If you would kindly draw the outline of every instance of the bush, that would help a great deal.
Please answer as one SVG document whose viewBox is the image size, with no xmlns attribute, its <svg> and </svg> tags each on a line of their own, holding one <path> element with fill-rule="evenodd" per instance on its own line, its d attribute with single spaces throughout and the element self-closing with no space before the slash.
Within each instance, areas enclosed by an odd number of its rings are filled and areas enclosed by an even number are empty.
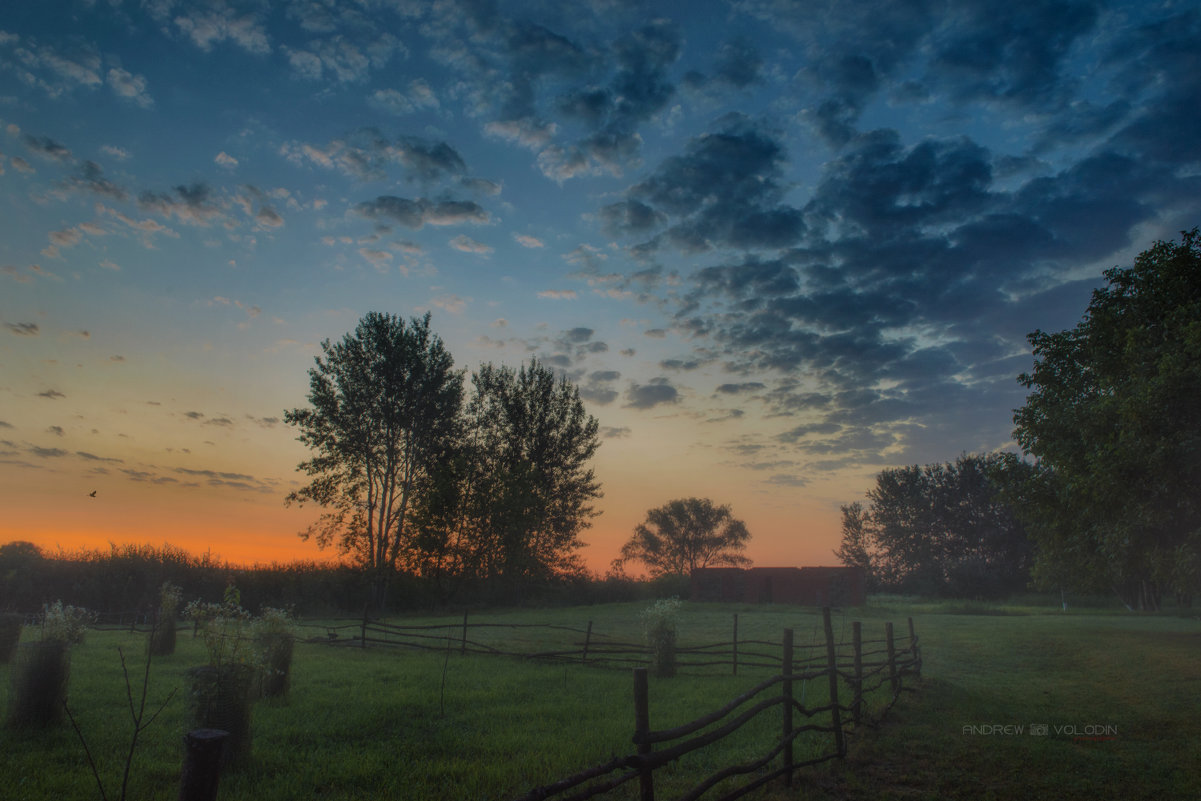
<svg viewBox="0 0 1201 801">
<path fill-rule="evenodd" d="M 258 632 L 256 638 L 261 654 L 261 696 L 266 697 L 276 697 L 286 695 L 290 685 L 290 672 L 294 643 L 293 616 L 286 610 L 267 607 L 262 610 L 258 623 Z"/>
<path fill-rule="evenodd" d="M 154 627 L 151 632 L 149 643 L 150 654 L 157 656 L 169 655 L 174 653 L 176 643 L 178 606 L 182 596 L 182 590 L 170 582 L 165 582 L 162 586 L 160 593 L 160 604 Z"/>
<path fill-rule="evenodd" d="M 70 662 L 70 644 L 60 639 L 46 639 L 20 645 L 12 668 L 7 723 L 11 727 L 47 726 L 60 722 L 67 696 Z"/>
<path fill-rule="evenodd" d="M 21 635 L 23 616 L 15 613 L 0 614 L 0 664 L 6 664 L 12 659 Z"/>
<path fill-rule="evenodd" d="M 249 758 L 251 751 L 251 712 L 257 671 L 249 664 L 227 663 L 219 667 L 209 665 L 192 668 L 186 672 L 190 681 L 188 699 L 187 730 L 203 729 L 218 729 L 228 732 L 222 756 L 222 766 L 245 762 Z"/>
<path fill-rule="evenodd" d="M 676 597 L 657 601 L 640 614 L 644 627 L 647 643 L 651 651 L 653 672 L 659 677 L 670 677 L 676 674 L 676 655 L 677 621 L 681 603 Z"/>
</svg>

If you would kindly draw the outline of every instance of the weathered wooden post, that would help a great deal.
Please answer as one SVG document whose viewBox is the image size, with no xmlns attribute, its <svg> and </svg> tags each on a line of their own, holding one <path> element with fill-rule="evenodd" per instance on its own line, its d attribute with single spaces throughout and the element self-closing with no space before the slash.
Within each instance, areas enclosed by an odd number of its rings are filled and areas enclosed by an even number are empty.
<svg viewBox="0 0 1201 801">
<path fill-rule="evenodd" d="M 637 747 L 637 752 L 640 757 L 648 757 L 654 749 L 649 741 L 650 726 L 649 721 L 649 693 L 647 668 L 634 668 L 634 691 L 636 727 L 634 739 Z M 653 768 L 644 762 L 639 766 L 640 780 L 640 801 L 654 801 Z"/>
<path fill-rule="evenodd" d="M 834 732 L 836 751 L 839 757 L 846 756 L 845 743 L 838 697 L 838 686 L 837 653 L 833 630 L 830 607 L 823 607 L 823 621 L 826 639 L 829 682 L 829 695 L 831 707 L 832 727 Z"/>
<path fill-rule="evenodd" d="M 467 644 L 468 620 L 468 611 L 465 609 L 463 616 L 461 643 L 461 655 L 465 655 Z"/>
<path fill-rule="evenodd" d="M 216 801 L 222 756 L 228 732 L 217 729 L 194 729 L 185 735 L 185 753 L 178 799 L 182 801 Z"/>
<path fill-rule="evenodd" d="M 784 629 L 783 634 L 782 689 L 783 699 L 782 732 L 784 745 L 783 756 L 785 772 L 784 781 L 786 787 L 792 787 L 793 743 L 793 683 L 791 677 L 793 670 L 793 629 Z"/>
<path fill-rule="evenodd" d="M 910 649 L 914 662 L 914 668 L 917 679 L 920 679 L 921 673 L 921 662 L 919 649 L 918 647 L 913 618 L 909 616 L 908 624 L 910 639 Z"/>
<path fill-rule="evenodd" d="M 893 623 L 890 621 L 886 623 L 886 637 L 888 662 L 890 681 L 892 692 L 895 698 L 899 691 L 899 679 L 896 664 Z"/>
<path fill-rule="evenodd" d="M 592 633 L 593 621 L 589 620 L 587 624 L 585 639 L 583 646 L 583 652 L 581 662 L 586 663 L 587 658 L 590 645 L 591 633 Z"/>
<path fill-rule="evenodd" d="M 734 612 L 733 619 L 733 675 L 737 676 L 738 670 L 738 614 Z"/>
<path fill-rule="evenodd" d="M 852 629 L 854 656 L 854 674 L 853 721 L 857 728 L 860 724 L 861 716 L 863 676 L 862 653 L 861 622 L 855 620 L 852 624 Z"/>
<path fill-rule="evenodd" d="M 367 642 L 367 628 L 369 620 L 368 610 L 370 605 L 365 605 L 364 607 L 363 618 L 361 624 L 361 648 L 365 649 Z"/>
</svg>

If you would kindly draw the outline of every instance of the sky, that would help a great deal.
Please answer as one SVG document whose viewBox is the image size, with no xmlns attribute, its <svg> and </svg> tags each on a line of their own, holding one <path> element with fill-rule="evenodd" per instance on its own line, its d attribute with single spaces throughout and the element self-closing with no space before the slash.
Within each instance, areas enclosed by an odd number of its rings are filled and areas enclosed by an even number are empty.
<svg viewBox="0 0 1201 801">
<path fill-rule="evenodd" d="M 426 314 L 460 369 L 540 359 L 575 382 L 604 439 L 593 466 L 605 492 L 581 555 L 602 572 L 650 509 L 692 495 L 728 505 L 752 532 L 747 554 L 758 565 L 835 565 L 841 505 L 863 498 L 879 470 L 1013 447 L 1012 415 L 1025 396 L 1016 376 L 1033 366 L 1026 334 L 1074 326 L 1105 271 L 1201 220 L 1201 11 L 1194 2 L 779 0 L 524 2 L 382 0 L 266 2 L 231 0 L 47 0 L 0 7 L 0 541 L 30 540 L 51 551 L 125 543 L 169 544 L 246 563 L 328 558 L 297 536 L 321 510 L 283 505 L 307 454 L 282 415 L 306 404 L 309 371 L 324 339 L 341 339 L 365 313 Z"/>
</svg>

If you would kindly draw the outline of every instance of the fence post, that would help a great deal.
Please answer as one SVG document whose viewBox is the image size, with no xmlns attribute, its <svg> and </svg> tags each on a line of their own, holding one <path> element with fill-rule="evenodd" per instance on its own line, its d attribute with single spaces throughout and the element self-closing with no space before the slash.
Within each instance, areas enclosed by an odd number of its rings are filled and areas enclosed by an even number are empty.
<svg viewBox="0 0 1201 801">
<path fill-rule="evenodd" d="M 634 740 L 637 746 L 637 752 L 640 757 L 648 757 L 653 749 L 652 744 L 647 741 L 650 729 L 649 718 L 649 702 L 648 671 L 646 667 L 634 668 L 635 734 Z M 640 801 L 654 801 L 653 768 L 643 762 L 639 765 L 640 783 Z"/>
<path fill-rule="evenodd" d="M 737 676 L 738 670 L 738 614 L 734 612 L 733 619 L 733 675 Z"/>
<path fill-rule="evenodd" d="M 862 648 L 861 622 L 855 620 L 852 624 L 852 629 L 854 656 L 854 682 L 853 711 L 853 722 L 857 728 L 861 720 L 862 691 L 863 681 Z"/>
<path fill-rule="evenodd" d="M 185 735 L 185 753 L 178 799 L 182 801 L 215 801 L 217 794 L 221 760 L 228 732 L 215 729 L 194 729 Z"/>
<path fill-rule="evenodd" d="M 895 698 L 899 691 L 899 678 L 897 673 L 896 664 L 893 625 L 891 621 L 885 623 L 886 629 L 887 654 L 891 688 Z"/>
<path fill-rule="evenodd" d="M 588 620 L 585 639 L 583 647 L 582 663 L 586 663 L 587 658 L 590 645 L 591 633 L 592 633 L 593 621 Z"/>
<path fill-rule="evenodd" d="M 364 609 L 363 618 L 361 625 L 361 648 L 365 649 L 367 642 L 368 611 L 369 607 L 365 605 Z"/>
<path fill-rule="evenodd" d="M 783 632 L 782 689 L 783 699 L 782 733 L 784 740 L 783 758 L 785 771 L 784 776 L 784 783 L 786 787 L 792 787 L 793 743 L 793 683 L 790 677 L 793 672 L 793 630 L 787 627 Z"/>
<path fill-rule="evenodd" d="M 832 726 L 834 730 L 836 751 L 840 758 L 846 755 L 845 743 L 838 697 L 838 684 L 837 655 L 832 623 L 830 607 L 823 607 L 823 621 L 826 639 Z"/>
<path fill-rule="evenodd" d="M 468 621 L 468 611 L 465 609 L 463 616 L 461 644 L 461 655 L 465 655 L 467 643 Z"/>
<path fill-rule="evenodd" d="M 908 624 L 910 639 L 910 649 L 914 662 L 914 669 L 917 677 L 920 681 L 921 673 L 921 662 L 914 625 L 913 618 L 909 616 Z"/>
</svg>

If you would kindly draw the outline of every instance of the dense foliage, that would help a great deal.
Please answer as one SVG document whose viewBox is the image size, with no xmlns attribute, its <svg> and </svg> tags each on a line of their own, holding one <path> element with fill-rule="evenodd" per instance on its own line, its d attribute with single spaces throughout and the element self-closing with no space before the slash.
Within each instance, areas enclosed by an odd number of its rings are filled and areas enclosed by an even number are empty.
<svg viewBox="0 0 1201 801">
<path fill-rule="evenodd" d="M 998 597 L 1026 588 L 1032 555 L 1026 533 L 1005 493 L 1021 483 L 1032 468 L 1010 454 L 962 455 L 956 462 L 886 469 L 877 475 L 876 486 L 867 493 L 868 506 L 855 502 L 842 507 L 842 544 L 835 554 L 844 564 L 864 567 L 871 588 L 910 593 L 967 597 Z"/>
<path fill-rule="evenodd" d="M 1165 589 L 1186 600 L 1201 589 L 1201 401 L 1201 234 L 1195 229 L 1184 233 L 1179 243 L 1159 242 L 1136 258 L 1133 267 L 1106 271 L 1107 286 L 1094 291 L 1085 316 L 1074 329 L 1053 333 L 1036 331 L 1029 335 L 1035 361 L 1033 370 L 1018 380 L 1033 391 L 1015 415 L 1017 441 L 1037 460 L 1038 474 L 1028 489 L 1031 530 L 1038 542 L 1037 576 L 1043 585 L 1117 591 L 1131 607 L 1154 608 Z"/>
</svg>

